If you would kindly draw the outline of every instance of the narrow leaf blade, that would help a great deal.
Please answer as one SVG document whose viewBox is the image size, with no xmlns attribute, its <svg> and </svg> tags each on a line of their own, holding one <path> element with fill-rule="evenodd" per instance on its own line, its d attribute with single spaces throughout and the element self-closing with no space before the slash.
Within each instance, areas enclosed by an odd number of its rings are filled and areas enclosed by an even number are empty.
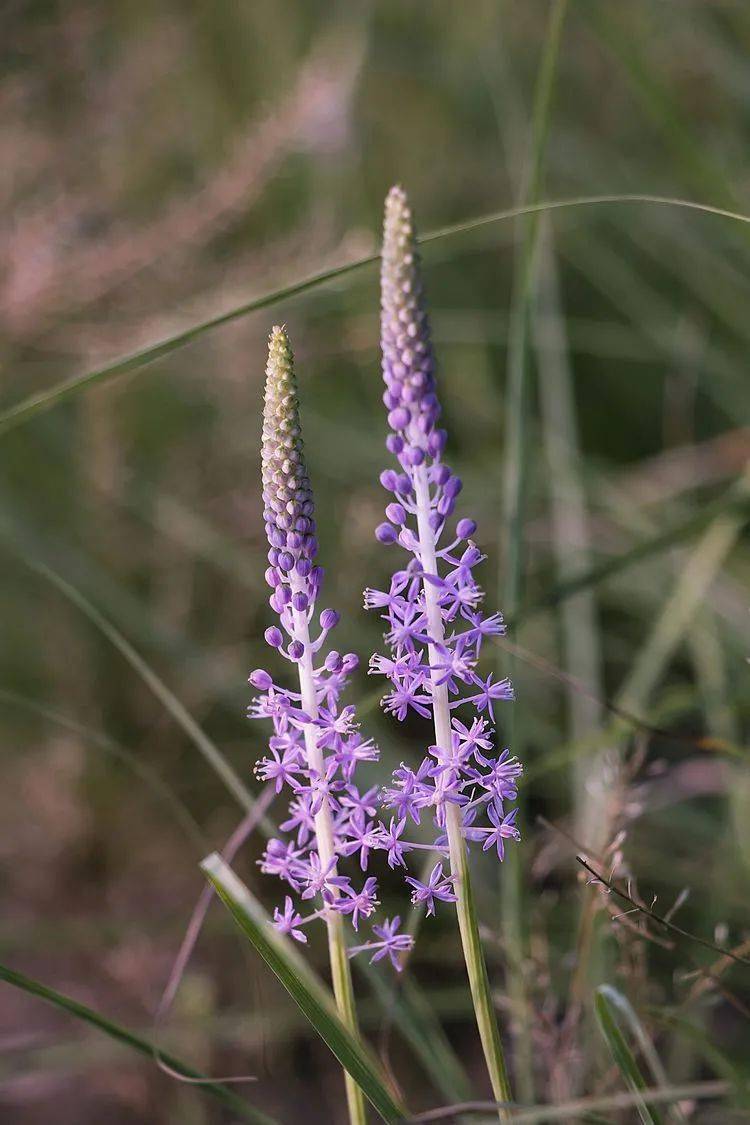
<svg viewBox="0 0 750 1125">
<path fill-rule="evenodd" d="M 339 1019 L 331 996 L 295 951 L 291 952 L 272 928 L 259 919 L 254 901 L 247 888 L 217 854 L 213 853 L 202 862 L 201 867 L 240 928 L 345 1069 L 357 1083 L 384 1121 L 390 1124 L 403 1121 L 406 1115 L 387 1088 L 377 1063 L 365 1046 L 352 1035 Z"/>
<path fill-rule="evenodd" d="M 600 1029 L 625 1082 L 637 1097 L 636 1107 L 643 1125 L 662 1125 L 662 1117 L 653 1107 L 648 1105 L 641 1094 L 647 1087 L 633 1053 L 620 1027 L 617 1012 L 606 985 L 596 989 L 595 1000 L 595 1010 Z"/>
<path fill-rule="evenodd" d="M 224 1103 L 243 1119 L 257 1125 L 279 1125 L 276 1120 L 255 1109 L 223 1084 L 204 1077 L 200 1072 L 168 1053 L 156 1048 L 154 1044 L 76 1000 L 47 986 L 33 978 L 0 964 L 0 980 L 29 994 L 37 997 L 72 1016 L 95 1027 L 114 1040 L 155 1061 L 159 1058 L 172 1070 L 192 1081 L 197 1081 L 205 1092 Z"/>
</svg>

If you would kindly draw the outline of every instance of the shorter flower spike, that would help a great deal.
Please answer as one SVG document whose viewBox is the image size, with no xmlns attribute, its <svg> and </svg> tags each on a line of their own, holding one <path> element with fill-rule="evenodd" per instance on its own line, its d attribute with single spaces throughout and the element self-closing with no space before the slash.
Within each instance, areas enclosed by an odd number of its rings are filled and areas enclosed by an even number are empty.
<svg viewBox="0 0 750 1125">
<path fill-rule="evenodd" d="M 407 846 L 377 833 L 377 789 L 359 789 L 356 776 L 359 763 L 377 761 L 378 747 L 359 733 L 354 706 L 342 706 L 341 697 L 358 660 L 353 654 L 323 649 L 340 618 L 332 608 L 315 611 L 324 571 L 313 563 L 317 554 L 313 494 L 305 461 L 292 350 L 285 329 L 274 326 L 269 339 L 262 435 L 262 475 L 265 524 L 269 547 L 266 580 L 271 590 L 270 604 L 278 619 L 264 631 L 268 648 L 294 666 L 296 687 L 281 686 L 265 668 L 254 669 L 248 680 L 258 693 L 248 710 L 251 717 L 271 721 L 272 729 L 267 752 L 255 764 L 256 777 L 288 795 L 288 807 L 279 827 L 279 837 L 270 840 L 260 863 L 261 870 L 282 880 L 291 892 L 273 916 L 276 929 L 302 943 L 307 940 L 302 926 L 321 919 L 329 931 L 334 989 L 338 998 L 351 992 L 342 931 L 345 922 L 357 931 L 364 920 L 377 921 L 377 881 L 368 871 L 372 851 L 382 849 L 393 864 Z M 315 907 L 304 918 L 298 911 L 300 901 Z M 405 948 L 402 936 L 393 948 Z"/>
<path fill-rule="evenodd" d="M 284 327 L 274 326 L 269 339 L 262 438 L 262 470 L 264 518 L 269 545 L 270 578 L 279 590 L 284 590 L 293 569 L 305 580 L 303 594 L 313 600 L 321 577 L 312 565 L 317 552 L 313 495 L 305 461 L 293 358 L 290 343 Z"/>
</svg>

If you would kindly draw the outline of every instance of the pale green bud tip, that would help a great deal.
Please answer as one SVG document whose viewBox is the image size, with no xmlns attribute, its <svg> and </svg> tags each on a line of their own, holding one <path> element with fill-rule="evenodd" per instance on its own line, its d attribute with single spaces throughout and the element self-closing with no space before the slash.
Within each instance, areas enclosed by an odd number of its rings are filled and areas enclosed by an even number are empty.
<svg viewBox="0 0 750 1125">
<path fill-rule="evenodd" d="M 433 414 L 435 409 L 434 386 L 434 365 L 429 326 L 422 288 L 420 266 L 412 211 L 404 189 L 397 185 L 389 191 L 385 205 L 381 274 L 381 343 L 383 376 L 388 387 L 386 402 L 392 429 L 398 433 L 404 432 L 412 422 L 416 424 L 420 413 Z M 437 415 L 420 419 L 418 427 L 424 438 Z"/>
<path fill-rule="evenodd" d="M 305 536 L 312 531 L 313 501 L 304 457 L 293 355 L 288 336 L 283 327 L 274 326 L 269 337 L 262 433 L 262 468 L 264 516 L 272 547 L 284 548 L 290 532 Z"/>
</svg>

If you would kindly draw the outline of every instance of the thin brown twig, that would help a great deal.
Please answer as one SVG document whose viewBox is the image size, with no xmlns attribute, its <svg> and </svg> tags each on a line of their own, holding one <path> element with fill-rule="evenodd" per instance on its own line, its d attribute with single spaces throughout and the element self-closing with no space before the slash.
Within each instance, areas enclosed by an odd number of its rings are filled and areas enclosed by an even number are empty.
<svg viewBox="0 0 750 1125">
<path fill-rule="evenodd" d="M 219 1082 L 224 1084 L 257 1081 L 257 1077 L 248 1075 L 215 1077 L 189 1078 L 175 1070 L 166 1063 L 156 1040 L 160 1028 L 171 1007 L 199 936 L 215 892 L 213 886 L 209 884 L 203 889 L 194 909 L 154 1016 L 153 1026 L 154 1036 L 154 1058 L 158 1068 L 179 1081 L 198 1085 Z M 229 864 L 269 808 L 275 796 L 274 787 L 269 782 L 256 800 L 254 806 L 242 820 L 229 838 L 221 853 L 223 859 Z"/>
<path fill-rule="evenodd" d="M 750 967 L 750 960 L 735 953 L 710 941 L 683 929 L 672 922 L 657 914 L 653 909 L 638 901 L 611 880 L 607 878 L 590 865 L 583 856 L 577 855 L 577 862 L 589 872 L 597 882 L 603 885 L 638 911 L 666 929 L 685 939 L 701 945 L 719 954 L 736 962 Z"/>
<path fill-rule="evenodd" d="M 669 1103 L 691 1098 L 711 1098 L 720 1097 L 730 1091 L 729 1082 L 717 1080 L 675 1086 L 671 1088 L 657 1087 L 631 1092 L 621 1092 L 601 1097 L 582 1098 L 557 1106 L 522 1106 L 517 1103 L 482 1101 L 472 1101 L 441 1107 L 421 1113 L 408 1119 L 409 1125 L 449 1119 L 460 1114 L 491 1111 L 500 1108 L 510 1109 L 512 1114 L 511 1120 L 519 1123 L 568 1120 L 586 1113 L 601 1110 L 628 1108 L 644 1101 Z"/>
</svg>

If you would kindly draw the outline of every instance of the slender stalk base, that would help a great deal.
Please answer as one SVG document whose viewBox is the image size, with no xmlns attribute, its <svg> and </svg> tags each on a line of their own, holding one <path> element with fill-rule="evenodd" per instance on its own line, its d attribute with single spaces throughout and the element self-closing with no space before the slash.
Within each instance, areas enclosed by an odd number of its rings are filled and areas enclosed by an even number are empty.
<svg viewBox="0 0 750 1125">
<path fill-rule="evenodd" d="M 332 984 L 339 1015 L 343 1023 L 355 1036 L 359 1036 L 350 966 L 344 939 L 342 915 L 329 909 L 326 913 L 326 921 Z M 298 666 L 303 710 L 314 719 L 318 717 L 318 707 L 313 677 L 313 656 L 310 646 L 309 628 L 306 613 L 294 611 L 295 638 L 304 645 L 305 653 Z M 331 811 L 329 801 L 325 798 L 315 818 L 315 828 L 318 854 L 324 869 L 335 858 L 334 837 Z M 345 1071 L 346 1093 L 350 1125 L 366 1125 L 367 1114 L 363 1093 L 352 1077 Z M 307 760 L 310 767 L 322 775 L 324 771 L 323 755 L 317 744 L 318 730 L 310 723 L 304 727 L 304 734 Z"/>
<path fill-rule="evenodd" d="M 488 974 L 480 939 L 469 871 L 466 844 L 462 834 L 460 811 L 456 805 L 446 804 L 446 817 L 451 873 L 453 878 L 460 935 L 477 1025 L 494 1096 L 497 1101 L 511 1102 L 511 1090 L 489 984 Z M 434 533 L 429 524 L 429 486 L 425 468 L 420 468 L 414 473 L 421 563 L 425 573 L 438 574 Z M 432 697 L 436 744 L 445 749 L 450 749 L 452 736 L 448 690 L 446 685 L 437 683 L 438 675 L 432 671 Z M 437 644 L 444 643 L 444 626 L 437 587 L 425 581 L 423 587 L 430 635 Z M 430 666 L 434 669 L 440 658 L 434 646 L 428 646 Z M 505 1110 L 499 1110 L 500 1121 L 510 1120 Z"/>
</svg>

